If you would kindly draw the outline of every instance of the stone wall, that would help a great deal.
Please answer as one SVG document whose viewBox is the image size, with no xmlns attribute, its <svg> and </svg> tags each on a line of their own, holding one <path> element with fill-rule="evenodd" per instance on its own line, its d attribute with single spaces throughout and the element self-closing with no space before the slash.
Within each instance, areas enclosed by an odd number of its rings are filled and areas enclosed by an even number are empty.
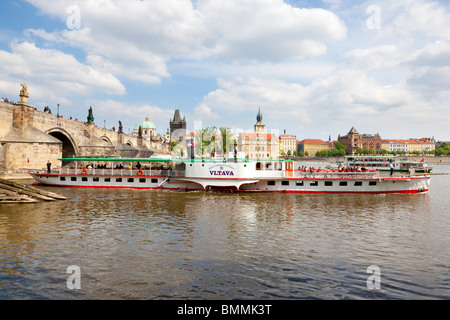
<svg viewBox="0 0 450 320">
<path fill-rule="evenodd" d="M 96 157 L 103 156 L 126 157 L 149 157 L 155 153 L 169 153 L 169 145 L 162 143 L 160 137 L 156 137 L 152 141 L 100 127 L 94 124 L 66 118 L 41 111 L 29 105 L 23 100 L 20 104 L 13 104 L 0 101 L 0 176 L 26 175 L 30 171 L 46 170 L 46 165 L 49 160 L 52 164 L 52 168 L 57 169 L 62 165 L 60 157 L 85 156 Z"/>
</svg>

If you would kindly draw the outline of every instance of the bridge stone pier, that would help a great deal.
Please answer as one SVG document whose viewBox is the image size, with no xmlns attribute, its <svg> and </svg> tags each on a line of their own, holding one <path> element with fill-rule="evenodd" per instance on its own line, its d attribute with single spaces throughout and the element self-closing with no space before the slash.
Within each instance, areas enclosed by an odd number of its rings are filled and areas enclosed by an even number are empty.
<svg viewBox="0 0 450 320">
<path fill-rule="evenodd" d="M 118 131 L 103 128 L 95 125 L 92 109 L 89 109 L 89 114 L 86 122 L 64 118 L 57 115 L 41 111 L 28 104 L 28 94 L 26 85 L 22 83 L 22 89 L 20 93 L 20 102 L 14 103 L 0 101 L 0 177 L 9 178 L 21 178 L 29 177 L 27 171 L 46 170 L 48 160 L 52 165 L 52 169 L 58 169 L 66 164 L 57 159 L 74 156 L 89 157 L 101 157 L 105 156 L 135 158 L 147 158 L 154 154 L 170 154 L 170 142 L 166 141 L 165 137 L 155 136 L 150 139 L 145 139 L 141 136 L 134 136 L 123 133 L 120 122 Z"/>
</svg>

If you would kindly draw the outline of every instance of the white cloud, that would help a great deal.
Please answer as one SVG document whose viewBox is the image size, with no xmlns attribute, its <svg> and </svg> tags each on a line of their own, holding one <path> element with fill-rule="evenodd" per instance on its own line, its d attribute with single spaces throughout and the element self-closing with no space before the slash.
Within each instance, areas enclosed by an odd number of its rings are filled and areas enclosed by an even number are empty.
<svg viewBox="0 0 450 320">
<path fill-rule="evenodd" d="M 61 94 L 122 93 L 126 90 L 118 79 L 129 79 L 151 85 L 164 83 L 164 79 L 180 74 L 187 79 L 218 79 L 216 88 L 205 94 L 202 101 L 185 113 L 193 117 L 211 120 L 233 122 L 230 126 L 252 127 L 257 108 L 261 106 L 267 123 L 280 128 L 289 125 L 317 137 L 317 132 L 345 133 L 353 125 L 375 132 L 384 130 L 386 137 L 391 132 L 404 130 L 406 136 L 415 136 L 412 126 L 432 135 L 439 131 L 447 140 L 449 135 L 442 124 L 449 117 L 450 75 L 450 15 L 446 3 L 431 0 L 371 1 L 356 4 L 338 0 L 321 0 L 334 11 L 319 9 L 300 9 L 280 0 L 170 0 L 126 1 L 108 0 L 100 1 L 78 0 L 81 16 L 81 30 L 66 30 L 67 7 L 75 3 L 71 0 L 28 0 L 44 14 L 59 18 L 62 23 L 60 30 L 35 29 L 27 30 L 25 35 L 45 40 L 45 47 L 56 47 L 67 52 L 73 48 L 85 54 L 84 61 L 78 61 L 71 55 L 55 49 L 40 49 L 34 46 L 43 64 L 14 48 L 11 52 L 0 51 L 1 67 L 15 81 L 21 77 L 41 76 L 37 91 Z M 371 30 L 366 26 L 369 5 L 379 6 L 381 16 L 379 29 Z M 142 102 L 141 107 L 131 107 L 132 112 L 125 111 L 127 117 L 145 110 Z M 114 111 L 118 119 L 120 107 L 126 109 L 121 102 Z M 0 81 L 0 86 L 6 89 L 7 83 Z M 166 115 L 163 109 L 154 111 Z M 296 4 L 304 1 L 289 1 Z"/>
<path fill-rule="evenodd" d="M 195 7 L 190 0 L 113 1 L 97 1 L 79 0 L 81 30 L 64 30 L 48 33 L 41 29 L 28 31 L 28 33 L 42 38 L 48 41 L 62 42 L 86 51 L 88 63 L 100 70 L 151 84 L 158 84 L 162 78 L 171 76 L 166 65 L 173 59 L 199 59 L 210 58 L 216 61 L 248 63 L 263 62 L 275 62 L 319 56 L 326 52 L 327 44 L 345 39 L 346 29 L 342 21 L 332 12 L 321 9 L 303 9 L 295 8 L 279 0 L 198 0 Z M 44 13 L 59 17 L 64 22 L 69 16 L 67 9 L 74 1 L 28 0 Z"/>
<path fill-rule="evenodd" d="M 43 101 L 47 100 L 63 99 L 80 95 L 88 95 L 94 93 L 125 94 L 125 88 L 116 77 L 109 73 L 103 73 L 79 62 L 74 56 L 54 49 L 43 49 L 36 47 L 35 43 L 25 42 L 14 42 L 10 44 L 11 52 L 0 50 L 0 71 L 7 82 L 19 84 L 25 81 L 28 85 L 30 89 L 30 100 L 34 99 Z M 18 91 L 12 93 L 5 87 L 5 92 L 12 95 L 18 95 Z"/>
</svg>

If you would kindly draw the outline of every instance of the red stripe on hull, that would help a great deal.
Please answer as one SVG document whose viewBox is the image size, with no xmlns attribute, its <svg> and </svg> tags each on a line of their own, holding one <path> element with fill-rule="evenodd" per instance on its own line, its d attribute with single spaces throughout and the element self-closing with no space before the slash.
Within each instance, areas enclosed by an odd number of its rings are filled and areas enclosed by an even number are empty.
<svg viewBox="0 0 450 320">
<path fill-rule="evenodd" d="M 294 193 L 317 194 L 382 194 L 395 193 L 408 194 L 427 193 L 430 189 L 426 189 L 422 191 L 416 190 L 406 190 L 384 191 L 324 191 L 302 190 L 261 190 L 253 189 L 251 190 L 238 190 L 237 192 L 276 193 Z M 111 189 L 140 189 L 151 190 L 155 189 L 164 190 L 201 191 L 205 191 L 204 189 L 178 188 L 154 187 L 142 187 L 120 186 L 94 186 L 72 185 L 48 185 L 35 183 L 32 185 L 51 186 L 56 187 L 79 188 Z M 229 188 L 235 191 L 237 189 Z"/>
<path fill-rule="evenodd" d="M 324 191 L 302 190 L 239 190 L 242 192 L 254 192 L 275 193 L 298 193 L 321 194 L 378 194 L 397 193 L 406 194 L 427 193 L 430 189 L 426 189 L 422 191 L 416 190 L 408 190 L 386 191 Z"/>
</svg>

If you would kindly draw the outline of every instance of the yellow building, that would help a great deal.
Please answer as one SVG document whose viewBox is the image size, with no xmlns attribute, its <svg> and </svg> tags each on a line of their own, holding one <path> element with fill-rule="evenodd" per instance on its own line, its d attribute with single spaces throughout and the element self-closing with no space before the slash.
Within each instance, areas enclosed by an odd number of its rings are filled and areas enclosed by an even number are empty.
<svg viewBox="0 0 450 320">
<path fill-rule="evenodd" d="M 304 154 L 308 153 L 309 156 L 313 156 L 319 151 L 326 150 L 330 149 L 330 145 L 324 141 L 323 141 L 319 139 L 303 139 L 298 145 L 298 151 L 303 153 Z"/>
<path fill-rule="evenodd" d="M 288 135 L 284 134 L 285 135 L 280 135 L 279 140 L 281 152 L 287 155 L 289 154 L 292 155 L 297 152 L 298 148 L 297 140 L 296 136 L 292 135 Z"/>
<path fill-rule="evenodd" d="M 431 151 L 435 150 L 435 142 L 428 140 L 422 140 L 410 139 L 406 140 L 394 139 L 390 139 L 386 140 L 382 140 L 381 148 L 386 150 L 390 152 L 402 152 L 411 153 L 418 152 L 422 153 L 426 151 Z"/>
</svg>

